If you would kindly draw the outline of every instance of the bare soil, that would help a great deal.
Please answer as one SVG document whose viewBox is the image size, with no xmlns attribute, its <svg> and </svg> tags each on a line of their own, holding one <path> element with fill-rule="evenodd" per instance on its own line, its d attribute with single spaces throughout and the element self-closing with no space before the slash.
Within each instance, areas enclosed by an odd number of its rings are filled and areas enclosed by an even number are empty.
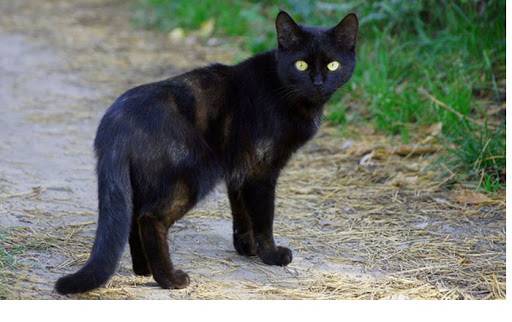
<svg viewBox="0 0 512 322">
<path fill-rule="evenodd" d="M 163 290 L 149 277 L 134 277 L 127 251 L 118 272 L 106 287 L 82 295 L 66 297 L 54 293 L 53 285 L 57 278 L 78 269 L 87 259 L 95 231 L 97 202 L 92 143 L 99 119 L 113 100 L 125 90 L 138 84 L 162 79 L 213 61 L 232 63 L 237 52 L 225 46 L 206 46 L 188 40 L 172 41 L 165 34 L 135 29 L 131 23 L 130 2 L 109 0 L 46 1 L 22 0 L 0 2 L 0 196 L 0 285 L 0 298 L 27 299 L 83 298 L 90 299 L 370 299 L 393 298 L 438 299 L 496 299 L 505 297 L 505 198 L 503 193 L 487 196 L 456 186 L 447 191 L 446 184 L 451 178 L 439 178 L 439 172 L 430 166 L 440 148 L 436 143 L 436 129 L 428 129 L 419 146 L 401 146 L 397 138 L 387 138 L 369 129 L 350 129 L 350 139 L 343 138 L 338 129 L 325 123 L 317 137 L 294 157 L 279 182 L 275 230 L 278 243 L 294 249 L 294 262 L 286 268 L 266 266 L 256 259 L 240 257 L 232 247 L 230 214 L 224 187 L 220 186 L 198 207 L 174 226 L 170 235 L 172 255 L 177 267 L 189 272 L 192 282 L 185 290 Z"/>
</svg>

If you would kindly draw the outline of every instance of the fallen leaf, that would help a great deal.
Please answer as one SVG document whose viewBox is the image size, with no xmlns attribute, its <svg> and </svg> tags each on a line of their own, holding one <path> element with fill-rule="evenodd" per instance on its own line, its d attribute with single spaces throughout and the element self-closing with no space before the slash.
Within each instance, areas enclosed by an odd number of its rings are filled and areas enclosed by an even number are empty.
<svg viewBox="0 0 512 322">
<path fill-rule="evenodd" d="M 215 20 L 213 19 L 209 19 L 201 24 L 201 25 L 197 32 L 197 35 L 202 38 L 207 38 L 211 36 L 214 30 L 215 24 Z"/>
<path fill-rule="evenodd" d="M 461 204 L 470 204 L 474 205 L 488 203 L 492 202 L 492 199 L 481 193 L 473 191 L 468 190 L 464 190 L 455 193 L 454 198 L 455 201 Z"/>
<path fill-rule="evenodd" d="M 426 154 L 431 154 L 439 151 L 439 148 L 437 146 L 429 145 L 425 146 L 415 145 L 402 145 L 389 152 L 401 156 L 414 156 Z"/>
<path fill-rule="evenodd" d="M 175 28 L 169 32 L 168 36 L 172 43 L 173 42 L 178 42 L 183 40 L 185 36 L 185 33 L 183 29 L 181 28 Z"/>
<path fill-rule="evenodd" d="M 432 124 L 428 129 L 428 133 L 432 136 L 436 136 L 440 134 L 443 126 L 441 122 L 437 122 L 439 123 Z"/>
<path fill-rule="evenodd" d="M 426 129 L 426 133 L 424 134 L 428 134 L 421 142 L 421 144 L 427 144 L 432 142 L 441 134 L 443 126 L 441 122 L 439 122 L 434 124 L 433 124 Z"/>
<path fill-rule="evenodd" d="M 345 141 L 344 141 L 341 146 L 341 150 L 346 150 L 350 148 L 354 145 L 354 141 L 350 139 Z"/>
<path fill-rule="evenodd" d="M 418 182 L 418 176 L 406 176 L 402 173 L 398 173 L 395 177 L 388 181 L 387 184 L 398 187 L 402 187 L 414 185 Z"/>
<path fill-rule="evenodd" d="M 367 166 L 371 164 L 371 161 L 373 157 L 374 153 L 374 151 L 371 151 L 371 152 L 365 155 L 360 159 L 359 164 L 359 165 L 363 166 Z"/>
</svg>

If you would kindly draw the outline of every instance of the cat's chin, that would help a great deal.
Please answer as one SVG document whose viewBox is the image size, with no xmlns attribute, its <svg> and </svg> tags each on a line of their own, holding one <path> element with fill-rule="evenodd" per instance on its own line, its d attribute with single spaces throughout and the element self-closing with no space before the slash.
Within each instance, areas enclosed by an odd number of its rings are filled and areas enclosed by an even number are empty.
<svg viewBox="0 0 512 322">
<path fill-rule="evenodd" d="M 319 92 L 315 92 L 310 95 L 305 96 L 305 100 L 306 99 L 313 104 L 316 105 L 322 106 L 323 105 L 329 100 L 332 95 L 333 94 Z"/>
<path fill-rule="evenodd" d="M 312 95 L 303 95 L 299 96 L 296 96 L 292 98 L 287 99 L 288 103 L 292 106 L 299 105 L 308 109 L 313 109 L 322 107 L 328 100 L 329 99 L 328 97 Z"/>
<path fill-rule="evenodd" d="M 293 101 L 302 102 L 306 101 L 312 104 L 316 105 L 320 104 L 320 105 L 324 104 L 329 100 L 333 93 L 323 91 L 315 90 L 304 90 L 303 92 L 298 95 L 292 96 L 289 101 Z"/>
</svg>

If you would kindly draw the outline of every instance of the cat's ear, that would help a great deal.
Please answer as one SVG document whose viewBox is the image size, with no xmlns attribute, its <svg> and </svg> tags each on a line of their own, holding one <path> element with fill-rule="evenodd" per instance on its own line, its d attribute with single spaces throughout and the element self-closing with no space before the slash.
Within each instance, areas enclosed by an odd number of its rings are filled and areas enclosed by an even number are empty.
<svg viewBox="0 0 512 322">
<path fill-rule="evenodd" d="M 280 49 L 290 49 L 297 46 L 301 42 L 302 32 L 300 28 L 290 16 L 289 14 L 284 11 L 280 11 L 277 16 L 275 22 L 277 34 L 278 45 Z"/>
<path fill-rule="evenodd" d="M 356 40 L 357 40 L 358 28 L 359 23 L 357 17 L 354 13 L 350 13 L 342 19 L 342 21 L 332 29 L 336 42 L 340 47 L 348 49 L 352 51 L 355 50 Z"/>
</svg>

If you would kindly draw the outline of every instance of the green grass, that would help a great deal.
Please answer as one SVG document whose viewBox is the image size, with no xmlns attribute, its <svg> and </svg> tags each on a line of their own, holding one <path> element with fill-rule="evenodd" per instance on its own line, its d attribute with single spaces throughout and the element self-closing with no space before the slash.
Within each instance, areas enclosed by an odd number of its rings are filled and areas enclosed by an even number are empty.
<svg viewBox="0 0 512 322">
<path fill-rule="evenodd" d="M 457 133 L 450 135 L 448 138 L 454 145 L 450 148 L 446 163 L 451 166 L 452 170 L 462 174 L 469 180 L 476 179 L 477 184 L 477 188 L 490 192 L 496 191 L 505 187 L 505 170 L 506 166 L 505 153 L 505 145 L 506 137 L 504 124 L 493 130 L 487 126 L 477 127 L 464 121 L 457 129 Z"/>
<path fill-rule="evenodd" d="M 358 63 L 350 85 L 330 101 L 328 119 L 332 122 L 340 124 L 355 120 L 372 122 L 376 128 L 391 135 L 400 135 L 405 143 L 423 126 L 440 122 L 443 126 L 442 140 L 447 145 L 447 153 L 442 160 L 466 182 L 476 182 L 475 186 L 486 191 L 495 191 L 505 187 L 505 136 L 504 121 L 488 117 L 487 106 L 503 104 L 505 72 L 505 0 L 432 1 L 378 0 L 327 1 L 299 0 L 276 1 L 272 0 L 263 1 L 233 0 L 228 1 L 140 0 L 136 8 L 134 20 L 138 26 L 166 31 L 179 27 L 189 30 L 199 28 L 206 20 L 215 19 L 215 36 L 228 37 L 249 54 L 275 47 L 275 34 L 273 20 L 279 8 L 287 10 L 300 22 L 326 26 L 335 25 L 346 13 L 353 11 L 359 14 L 361 27 L 358 49 Z M 477 125 L 468 119 L 478 119 Z"/>
<path fill-rule="evenodd" d="M 18 246 L 12 247 L 8 242 L 8 232 L 4 230 L 0 230 L 0 299 L 7 299 L 9 295 L 9 291 L 7 277 L 8 273 L 16 269 L 17 265 L 17 260 L 16 256 L 23 252 L 23 246 Z"/>
</svg>

